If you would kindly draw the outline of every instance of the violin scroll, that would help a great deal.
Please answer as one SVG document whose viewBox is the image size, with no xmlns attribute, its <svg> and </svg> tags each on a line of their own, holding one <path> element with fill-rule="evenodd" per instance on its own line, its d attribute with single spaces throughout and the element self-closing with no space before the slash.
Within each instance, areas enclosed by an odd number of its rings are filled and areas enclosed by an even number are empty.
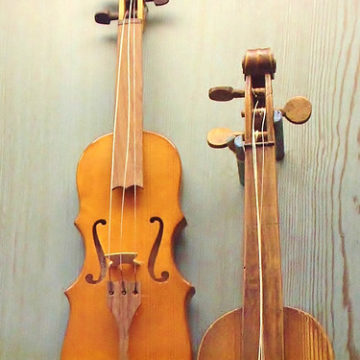
<svg viewBox="0 0 360 360">
<path fill-rule="evenodd" d="M 227 147 L 235 153 L 238 161 L 240 180 L 243 185 L 244 181 L 243 164 L 244 158 L 244 149 L 245 145 L 249 146 L 249 139 L 252 139 L 252 118 L 254 121 L 254 131 L 261 135 L 259 140 L 255 140 L 260 144 L 275 144 L 276 154 L 276 160 L 282 160 L 284 156 L 283 117 L 295 124 L 303 124 L 311 117 L 312 106 L 310 102 L 307 98 L 300 96 L 293 97 L 288 101 L 282 109 L 273 109 L 272 97 L 271 80 L 274 76 L 276 68 L 276 63 L 273 55 L 270 49 L 256 49 L 254 50 L 248 50 L 243 60 L 243 72 L 248 79 L 247 81 L 246 90 L 235 89 L 229 86 L 212 87 L 209 91 L 209 98 L 215 101 L 226 102 L 238 98 L 245 98 L 245 107 L 248 111 L 242 111 L 241 116 L 245 118 L 245 132 L 235 131 L 225 128 L 217 128 L 213 129 L 208 133 L 207 140 L 210 147 L 217 148 L 223 148 Z M 268 80 L 264 79 L 268 76 Z"/>
<path fill-rule="evenodd" d="M 264 48 L 262 49 L 257 49 L 247 50 L 242 63 L 243 70 L 244 76 L 250 75 L 255 76 L 259 76 L 267 74 L 270 74 L 272 79 L 274 78 L 274 74 L 276 71 L 276 62 L 274 58 L 273 54 L 269 48 Z"/>
</svg>

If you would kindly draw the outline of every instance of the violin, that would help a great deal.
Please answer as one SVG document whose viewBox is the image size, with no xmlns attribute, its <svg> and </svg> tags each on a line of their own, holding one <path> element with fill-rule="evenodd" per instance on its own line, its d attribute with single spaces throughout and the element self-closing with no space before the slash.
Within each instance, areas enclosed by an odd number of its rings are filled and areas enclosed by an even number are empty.
<svg viewBox="0 0 360 360">
<path fill-rule="evenodd" d="M 101 12 L 96 14 L 95 19 L 98 23 L 107 24 L 114 20 L 118 21 L 117 60 L 114 126 L 113 132 L 97 139 L 86 148 L 79 162 L 77 172 L 77 184 L 80 207 L 75 223 L 83 238 L 85 249 L 85 257 L 83 267 L 77 279 L 66 291 L 70 306 L 70 314 L 61 355 L 62 360 L 80 359 L 135 360 L 182 360 L 191 359 L 192 355 L 186 312 L 187 303 L 194 292 L 193 287 L 180 275 L 173 258 L 173 242 L 176 235 L 186 223 L 179 204 L 179 192 L 181 176 L 181 163 L 176 148 L 164 137 L 152 132 L 143 131 L 143 116 L 142 37 L 147 11 L 145 0 L 119 0 L 119 13 Z M 147 0 L 164 6 L 169 0 Z"/>
<path fill-rule="evenodd" d="M 237 98 L 245 98 L 245 111 L 241 113 L 245 120 L 245 132 L 235 132 L 225 128 L 214 129 L 208 133 L 208 142 L 211 147 L 218 148 L 229 147 L 237 156 L 240 181 L 244 186 L 245 201 L 244 214 L 243 306 L 220 317 L 207 330 L 201 342 L 198 354 L 198 360 L 318 360 L 334 360 L 332 347 L 327 335 L 317 320 L 303 310 L 283 306 L 279 230 L 278 199 L 276 173 L 276 161 L 284 158 L 284 146 L 282 126 L 283 117 L 296 124 L 301 124 L 307 121 L 311 114 L 311 104 L 305 97 L 296 97 L 289 100 L 282 110 L 273 109 L 272 82 L 276 67 L 276 63 L 270 49 L 247 50 L 242 66 L 245 79 L 245 90 L 237 90 L 230 87 L 218 87 L 210 89 L 209 95 L 212 100 L 227 101 Z"/>
</svg>

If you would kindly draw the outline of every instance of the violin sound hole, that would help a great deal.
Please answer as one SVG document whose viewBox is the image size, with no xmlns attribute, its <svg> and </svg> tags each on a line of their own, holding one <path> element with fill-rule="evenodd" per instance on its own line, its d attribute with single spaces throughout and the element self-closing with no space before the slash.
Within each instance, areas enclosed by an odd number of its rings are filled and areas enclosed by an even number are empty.
<svg viewBox="0 0 360 360">
<path fill-rule="evenodd" d="M 93 235 L 94 243 L 98 258 L 100 267 L 100 273 L 98 277 L 98 279 L 94 280 L 94 278 L 93 274 L 87 274 L 85 278 L 88 283 L 92 284 L 96 284 L 102 281 L 104 278 L 106 274 L 107 269 L 105 256 L 97 233 L 97 227 L 99 224 L 104 225 L 106 225 L 106 220 L 102 219 L 98 219 L 93 225 L 92 231 Z"/>
<path fill-rule="evenodd" d="M 151 251 L 148 262 L 148 268 L 150 275 L 155 281 L 159 282 L 163 282 L 169 279 L 169 272 L 165 271 L 161 272 L 161 277 L 156 277 L 154 269 L 156 260 L 159 250 L 163 234 L 163 230 L 164 226 L 162 219 L 158 217 L 150 217 L 150 223 L 159 222 L 159 228 L 158 233 Z M 98 258 L 99 261 L 100 271 L 99 275 L 97 279 L 94 279 L 94 274 L 87 274 L 85 278 L 88 283 L 92 284 L 96 284 L 102 281 L 106 275 L 107 268 L 105 255 L 101 245 L 97 231 L 98 224 L 106 225 L 106 220 L 102 219 L 98 219 L 94 224 L 92 230 L 94 243 Z"/>
<path fill-rule="evenodd" d="M 158 217 L 151 217 L 150 220 L 151 223 L 158 222 L 159 224 L 159 230 L 153 246 L 149 257 L 148 264 L 148 268 L 150 275 L 153 279 L 154 280 L 158 282 L 163 282 L 169 279 L 169 272 L 165 271 L 162 272 L 160 277 L 156 277 L 154 270 L 154 268 L 156 260 L 159 250 L 163 234 L 163 230 L 164 226 L 162 219 Z"/>
</svg>

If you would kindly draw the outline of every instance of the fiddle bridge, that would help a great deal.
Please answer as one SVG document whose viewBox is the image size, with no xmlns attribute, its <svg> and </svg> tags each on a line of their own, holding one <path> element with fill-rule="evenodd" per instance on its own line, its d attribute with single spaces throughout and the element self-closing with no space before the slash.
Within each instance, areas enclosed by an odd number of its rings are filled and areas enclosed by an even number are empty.
<svg viewBox="0 0 360 360">
<path fill-rule="evenodd" d="M 121 265 L 122 264 L 126 264 L 130 265 L 139 266 L 140 264 L 141 263 L 136 260 L 135 260 L 138 254 L 135 252 L 117 252 L 115 253 L 104 254 L 106 258 L 110 259 L 110 264 L 109 262 L 110 267 L 117 267 Z"/>
</svg>

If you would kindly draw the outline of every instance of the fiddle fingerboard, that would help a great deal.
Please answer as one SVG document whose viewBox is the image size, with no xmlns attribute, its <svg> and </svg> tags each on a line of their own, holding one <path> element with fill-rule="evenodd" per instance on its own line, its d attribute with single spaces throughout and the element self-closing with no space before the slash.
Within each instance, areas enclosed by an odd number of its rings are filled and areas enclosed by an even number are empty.
<svg viewBox="0 0 360 360">
<path fill-rule="evenodd" d="M 262 271 L 263 289 L 263 335 L 265 359 L 273 359 L 280 360 L 284 359 L 283 314 L 281 270 L 278 215 L 275 149 L 273 145 L 263 147 L 256 147 L 257 159 L 261 159 L 264 151 L 264 168 L 259 160 L 257 164 L 258 180 L 263 178 L 263 193 L 261 219 Z M 256 205 L 254 179 L 253 157 L 252 148 L 247 148 L 245 156 L 245 211 L 244 234 L 244 277 L 242 333 L 242 359 L 251 360 L 257 360 L 259 343 L 260 315 L 260 289 L 259 266 Z M 261 190 L 261 180 L 257 183 L 259 195 Z"/>
<path fill-rule="evenodd" d="M 143 26 L 141 20 L 136 19 L 119 25 L 118 48 L 118 73 L 116 85 L 115 118 L 113 155 L 114 159 L 113 164 L 113 169 L 112 188 L 122 187 L 127 188 L 133 186 L 143 187 L 143 86 L 142 63 L 142 38 Z"/>
</svg>

